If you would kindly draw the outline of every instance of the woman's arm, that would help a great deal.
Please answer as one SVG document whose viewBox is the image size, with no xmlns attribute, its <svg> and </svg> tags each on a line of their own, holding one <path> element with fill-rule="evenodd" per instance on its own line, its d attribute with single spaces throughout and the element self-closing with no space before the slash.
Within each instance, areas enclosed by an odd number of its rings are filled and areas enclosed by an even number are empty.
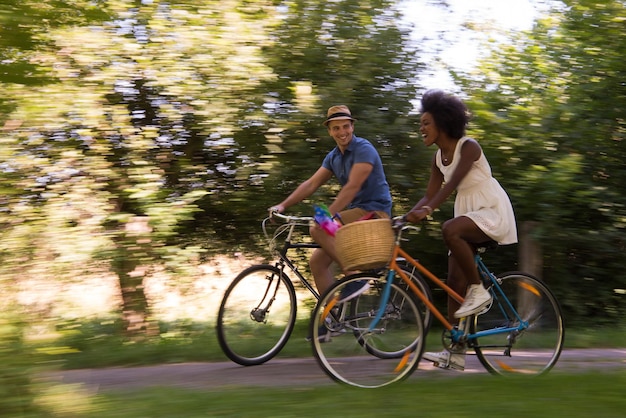
<svg viewBox="0 0 626 418">
<path fill-rule="evenodd" d="M 436 165 L 434 157 L 431 167 L 431 176 L 426 194 L 414 207 L 406 216 L 409 221 L 414 222 L 418 222 L 428 216 L 446 200 L 456 189 L 460 183 L 470 171 L 474 162 L 479 159 L 482 152 L 480 145 L 474 139 L 469 139 L 463 143 L 460 155 L 460 160 L 450 180 L 441 187 L 443 183 L 443 175 Z"/>
</svg>

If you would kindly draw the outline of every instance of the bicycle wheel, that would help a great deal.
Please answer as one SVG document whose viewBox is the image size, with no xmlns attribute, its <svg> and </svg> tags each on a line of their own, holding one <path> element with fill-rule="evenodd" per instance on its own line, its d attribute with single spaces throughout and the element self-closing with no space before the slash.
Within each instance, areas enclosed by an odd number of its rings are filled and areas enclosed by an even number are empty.
<svg viewBox="0 0 626 418">
<path fill-rule="evenodd" d="M 293 329 L 296 318 L 296 296 L 294 286 L 287 276 L 274 266 L 268 265 L 255 265 L 241 272 L 227 288 L 219 309 L 216 328 L 220 346 L 228 358 L 237 363 L 246 366 L 262 364 L 275 356 L 285 345 Z"/>
<path fill-rule="evenodd" d="M 508 374 L 515 373 L 536 375 L 544 373 L 551 369 L 558 360 L 563 346 L 564 336 L 563 320 L 560 307 L 557 300 L 547 286 L 537 279 L 525 273 L 510 272 L 500 275 L 497 280 L 500 286 L 492 286 L 490 290 L 494 299 L 489 311 L 476 317 L 472 323 L 471 333 L 507 327 L 516 327 L 520 325 L 520 320 L 528 324 L 523 329 L 484 336 L 472 341 L 477 357 L 486 369 L 493 374 Z"/>
<path fill-rule="evenodd" d="M 368 279 L 369 288 L 354 299 L 343 303 L 337 303 L 344 288 L 352 282 L 363 280 L 367 274 L 348 277 L 336 283 L 322 297 L 314 309 L 311 324 L 312 345 L 315 358 L 323 370 L 336 381 L 353 386 L 367 388 L 377 388 L 405 379 L 416 369 L 423 351 L 425 334 L 421 313 L 413 296 L 395 283 L 391 283 L 390 296 L 396 296 L 402 303 L 398 305 L 394 304 L 391 297 L 380 312 L 381 296 L 387 281 L 384 277 L 373 277 Z M 374 357 L 371 352 L 377 353 Z"/>
</svg>

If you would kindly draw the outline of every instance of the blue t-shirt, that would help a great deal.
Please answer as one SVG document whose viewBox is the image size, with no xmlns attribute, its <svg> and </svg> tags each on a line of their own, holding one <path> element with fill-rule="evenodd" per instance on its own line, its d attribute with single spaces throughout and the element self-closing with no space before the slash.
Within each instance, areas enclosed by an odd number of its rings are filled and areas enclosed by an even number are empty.
<svg viewBox="0 0 626 418">
<path fill-rule="evenodd" d="M 378 153 L 372 144 L 367 139 L 354 136 L 344 154 L 343 155 L 337 146 L 332 151 L 327 154 L 322 163 L 323 167 L 331 171 L 337 178 L 342 187 L 348 182 L 350 171 L 355 163 L 368 163 L 373 166 L 373 170 L 363 184 L 360 190 L 347 208 L 360 208 L 369 211 L 385 211 L 391 216 L 392 201 L 388 183 L 387 183 L 381 159 Z"/>
</svg>

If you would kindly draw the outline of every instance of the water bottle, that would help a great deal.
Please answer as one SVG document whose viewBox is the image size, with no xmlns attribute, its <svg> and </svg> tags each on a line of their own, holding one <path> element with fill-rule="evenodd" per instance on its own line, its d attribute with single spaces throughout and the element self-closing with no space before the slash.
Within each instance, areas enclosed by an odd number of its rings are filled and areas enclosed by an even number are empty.
<svg viewBox="0 0 626 418">
<path fill-rule="evenodd" d="M 336 231 L 339 229 L 340 225 L 336 222 L 334 220 L 326 206 L 322 204 L 323 205 L 315 205 L 314 208 L 315 211 L 314 218 L 316 222 L 327 234 L 331 236 L 335 236 Z"/>
</svg>

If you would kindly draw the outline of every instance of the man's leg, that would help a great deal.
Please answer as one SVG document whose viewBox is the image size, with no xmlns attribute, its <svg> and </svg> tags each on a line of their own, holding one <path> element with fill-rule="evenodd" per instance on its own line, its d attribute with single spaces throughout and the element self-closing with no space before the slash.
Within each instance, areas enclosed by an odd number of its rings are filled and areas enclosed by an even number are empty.
<svg viewBox="0 0 626 418">
<path fill-rule="evenodd" d="M 333 262 L 339 264 L 335 248 L 335 238 L 329 235 L 317 225 L 310 228 L 310 234 L 314 241 L 322 247 L 314 251 L 309 262 L 311 271 L 318 291 L 321 296 L 334 282 L 334 272 L 332 266 Z M 340 213 L 341 220 L 344 224 L 356 221 L 367 212 L 361 209 L 350 209 Z"/>
<path fill-rule="evenodd" d="M 309 261 L 310 269 L 314 279 L 318 292 L 322 295 L 334 282 L 334 276 L 332 266 L 334 260 L 329 255 L 325 249 L 326 248 L 331 248 L 334 255 L 334 238 L 327 235 L 324 231 L 315 226 L 311 228 L 311 235 L 316 242 L 322 246 L 322 248 L 315 249 Z"/>
<path fill-rule="evenodd" d="M 317 288 L 321 296 L 334 282 L 334 273 L 332 267 L 333 262 L 340 266 L 336 252 L 335 245 L 335 239 L 317 226 L 310 227 L 310 234 L 314 241 L 320 245 L 322 249 L 316 249 L 313 253 L 309 262 L 311 271 Z M 357 208 L 341 211 L 339 215 L 344 225 L 358 220 L 369 212 L 363 209 Z M 389 217 L 385 212 L 376 212 L 379 217 Z M 347 275 L 353 272 L 342 271 Z"/>
</svg>

